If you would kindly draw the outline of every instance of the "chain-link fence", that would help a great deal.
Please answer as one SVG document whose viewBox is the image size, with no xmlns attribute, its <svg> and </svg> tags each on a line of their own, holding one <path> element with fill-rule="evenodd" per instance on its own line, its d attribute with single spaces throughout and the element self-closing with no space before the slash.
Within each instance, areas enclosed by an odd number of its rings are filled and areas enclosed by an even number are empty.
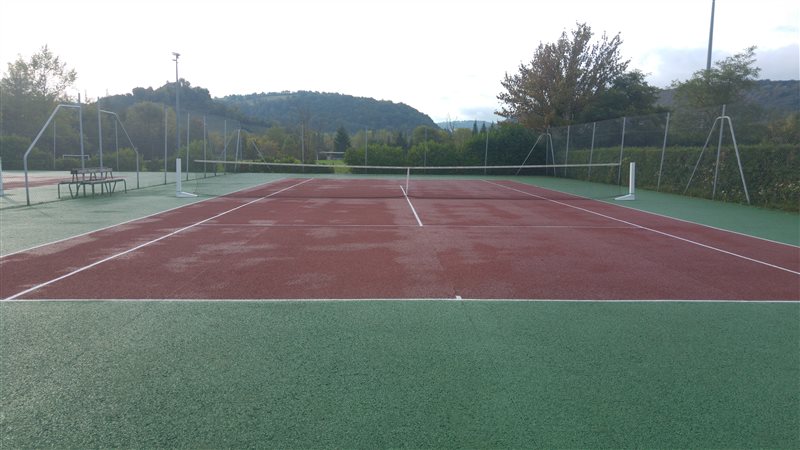
<svg viewBox="0 0 800 450">
<path fill-rule="evenodd" d="M 124 115 L 92 105 L 64 104 L 57 107 L 42 125 L 36 137 L 32 139 L 13 135 L 0 137 L 0 162 L 3 170 L 0 179 L 0 208 L 28 205 L 85 195 L 83 190 L 77 190 L 76 172 L 89 173 L 94 168 L 110 169 L 94 176 L 124 178 L 127 189 L 138 189 L 167 184 L 175 183 L 175 161 L 179 156 L 184 160 L 183 176 L 187 179 L 218 174 L 216 168 L 205 164 L 190 164 L 193 160 L 212 159 L 232 161 L 242 157 L 242 124 L 237 120 L 222 116 L 182 111 L 177 122 L 174 109 L 163 105 L 146 102 L 138 106 L 126 110 Z M 93 191 L 98 194 L 107 193 L 106 185 L 101 185 Z"/>
<path fill-rule="evenodd" d="M 627 162 L 637 162 L 637 188 L 796 211 L 800 208 L 800 142 L 770 140 L 768 134 L 767 115 L 745 104 L 736 104 L 702 109 L 685 109 L 657 114 L 619 118 L 550 129 L 532 152 L 546 151 L 547 162 L 553 164 L 621 163 L 620 169 L 598 171 L 588 167 L 555 169 L 549 175 L 620 185 L 627 184 Z M 183 111 L 178 119 L 170 106 L 142 101 L 120 114 L 90 105 L 68 105 L 55 113 L 42 127 L 37 139 L 15 136 L 0 136 L 3 194 L 0 198 L 0 208 L 51 201 L 59 199 L 59 183 L 70 176 L 70 170 L 83 167 L 110 167 L 115 177 L 125 177 L 129 190 L 175 182 L 175 161 L 179 156 L 184 164 L 182 175 L 186 180 L 218 175 L 237 166 L 199 162 L 213 160 L 225 162 L 257 159 L 309 161 L 303 149 L 314 140 L 300 129 L 295 133 L 284 130 L 257 130 L 276 135 L 262 138 L 247 132 L 239 121 L 225 116 Z"/>
<path fill-rule="evenodd" d="M 671 112 L 641 116 L 627 117 L 550 129 L 555 163 L 577 164 L 582 163 L 622 162 L 621 168 L 614 174 L 592 174 L 588 169 L 572 168 L 557 172 L 557 176 L 607 183 L 627 184 L 627 162 L 637 162 L 637 188 L 797 211 L 800 205 L 800 143 L 770 143 L 764 131 L 768 129 L 752 110 L 743 105 L 724 106 Z"/>
</svg>

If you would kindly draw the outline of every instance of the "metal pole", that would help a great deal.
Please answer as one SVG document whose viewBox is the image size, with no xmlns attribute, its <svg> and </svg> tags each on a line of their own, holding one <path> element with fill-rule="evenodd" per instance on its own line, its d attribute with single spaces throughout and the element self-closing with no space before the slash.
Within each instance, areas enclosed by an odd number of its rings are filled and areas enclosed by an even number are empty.
<svg viewBox="0 0 800 450">
<path fill-rule="evenodd" d="M 718 146 L 715 165 L 714 174 L 713 186 L 712 191 L 712 200 L 714 200 L 716 192 L 717 186 L 721 152 L 721 147 L 723 136 L 724 124 L 725 124 L 724 120 L 726 109 L 726 105 L 722 105 L 722 112 L 720 118 L 720 128 L 718 140 Z"/>
<path fill-rule="evenodd" d="M 705 151 L 710 141 L 711 136 L 712 136 L 717 123 L 722 118 L 717 117 L 713 123 L 706 140 L 702 148 L 697 161 L 690 176 L 689 180 L 683 193 L 683 195 L 686 195 L 698 167 Z"/>
<path fill-rule="evenodd" d="M 743 169 L 739 151 L 735 136 L 733 126 L 730 117 L 726 116 L 724 117 L 729 121 L 729 126 L 732 139 L 737 159 L 738 166 L 746 198 L 748 205 L 750 204 L 750 199 L 743 171 Z"/>
<path fill-rule="evenodd" d="M 227 136 L 227 120 L 224 120 L 224 125 L 223 140 L 224 144 L 223 149 L 223 161 L 227 162 L 227 143 L 228 145 Z M 227 173 L 227 164 L 223 164 L 223 173 Z"/>
<path fill-rule="evenodd" d="M 175 52 L 173 52 L 175 64 L 176 80 L 176 144 L 177 142 L 176 150 L 176 154 L 179 155 L 181 143 L 180 138 L 180 119 L 179 121 L 180 111 L 179 95 L 180 91 L 180 82 L 178 72 L 178 61 L 180 54 Z"/>
<path fill-rule="evenodd" d="M 566 178 L 567 174 L 567 169 L 566 165 L 568 164 L 568 155 L 569 151 L 570 137 L 571 125 L 568 125 L 567 130 L 566 145 L 565 154 L 565 158 L 564 165 L 565 163 L 564 171 L 564 175 Z"/>
<path fill-rule="evenodd" d="M 53 122 L 53 168 L 55 171 L 56 167 L 56 122 Z"/>
<path fill-rule="evenodd" d="M 593 158 L 593 153 L 595 140 L 596 126 L 596 122 L 593 122 L 593 128 L 590 149 L 589 165 L 587 179 L 590 180 L 591 178 L 591 171 L 592 167 L 591 166 Z"/>
<path fill-rule="evenodd" d="M 120 170 L 119 158 L 119 154 L 118 133 L 118 122 L 116 121 L 114 122 L 115 128 L 115 139 L 116 159 L 116 170 Z"/>
<path fill-rule="evenodd" d="M 239 164 L 239 162 L 241 158 L 240 154 L 241 150 L 240 145 L 240 138 L 241 128 L 237 128 L 237 137 L 235 155 L 235 159 L 236 163 L 234 167 L 235 167 L 236 172 L 238 172 Z"/>
<path fill-rule="evenodd" d="M 484 175 L 488 174 L 487 173 L 488 159 L 488 155 L 489 135 L 489 131 L 490 130 L 486 129 L 486 141 L 485 148 L 484 169 Z"/>
<path fill-rule="evenodd" d="M 657 191 L 660 191 L 660 185 L 662 174 L 665 152 L 667 141 L 668 132 L 669 130 L 670 114 L 671 113 L 667 112 L 664 136 L 662 147 L 661 159 L 659 168 L 657 186 Z"/>
<path fill-rule="evenodd" d="M 618 163 L 619 161 L 618 172 L 618 182 L 617 180 L 618 186 L 621 182 L 622 160 L 624 148 L 624 142 L 626 126 L 626 117 L 623 117 L 622 131 L 620 151 L 619 158 Z"/>
<path fill-rule="evenodd" d="M 81 160 L 81 165 L 82 169 L 85 169 L 85 161 L 84 154 L 85 156 L 84 143 L 83 125 L 82 116 L 82 105 L 80 102 L 78 106 L 79 116 L 79 130 L 80 138 Z"/>
<path fill-rule="evenodd" d="M 191 113 L 187 112 L 187 130 L 186 135 L 187 133 L 186 142 L 187 146 L 186 153 L 186 170 L 185 168 L 186 176 L 186 180 L 190 179 L 189 178 L 189 158 L 190 136 L 190 114 Z"/>
<path fill-rule="evenodd" d="M 106 113 L 114 116 L 115 120 L 115 124 L 119 124 L 123 131 L 130 144 L 132 149 L 135 153 L 136 160 L 137 164 L 136 163 L 137 185 L 137 190 L 139 187 L 139 161 L 140 155 L 137 149 L 133 143 L 123 124 L 120 120 L 118 114 L 114 112 L 101 110 L 102 113 Z"/>
<path fill-rule="evenodd" d="M 102 136 L 102 128 L 101 113 L 100 102 L 98 99 L 97 103 L 97 107 L 98 129 L 98 142 L 99 162 L 99 166 L 103 168 L 103 159 Z"/>
<path fill-rule="evenodd" d="M 203 118 L 203 157 L 204 161 L 207 160 L 207 130 L 206 115 L 204 115 Z M 204 174 L 204 179 L 206 176 L 207 168 L 206 163 L 205 161 L 203 164 Z"/>
<path fill-rule="evenodd" d="M 30 206 L 29 180 L 28 161 L 28 157 L 36 144 L 43 134 L 46 129 L 54 118 L 56 114 L 62 106 L 67 107 L 78 107 L 80 112 L 80 106 L 58 104 L 46 122 L 29 146 L 23 156 L 24 182 L 26 194 L 26 206 Z"/>
<path fill-rule="evenodd" d="M 548 129 L 547 138 L 549 143 L 552 162 L 555 167 L 555 163 L 556 165 L 554 151 L 554 146 L 551 133 L 549 133 L 549 127 Z M 554 166 L 553 169 L 553 175 L 557 177 L 557 170 Z"/>
<path fill-rule="evenodd" d="M 167 109 L 166 105 L 163 106 L 164 124 L 164 184 L 167 184 L 168 160 L 168 124 Z"/>
<path fill-rule="evenodd" d="M 715 0 L 712 0 L 711 18 L 710 22 L 709 41 L 708 45 L 707 62 L 706 69 L 708 72 L 711 68 L 711 64 L 713 41 L 713 37 L 715 5 Z"/>
</svg>

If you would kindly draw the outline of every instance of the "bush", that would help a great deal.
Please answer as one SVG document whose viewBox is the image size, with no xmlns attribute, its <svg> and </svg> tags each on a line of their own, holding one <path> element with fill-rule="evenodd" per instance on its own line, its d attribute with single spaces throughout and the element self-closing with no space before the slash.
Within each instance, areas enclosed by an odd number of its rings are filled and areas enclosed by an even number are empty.
<svg viewBox="0 0 800 450">
<path fill-rule="evenodd" d="M 720 168 L 718 172 L 716 195 L 713 189 L 715 174 L 716 148 L 707 147 L 700 158 L 702 147 L 669 147 L 664 154 L 663 168 L 661 165 L 662 149 L 651 147 L 625 147 L 623 156 L 623 167 L 634 160 L 637 165 L 637 187 L 646 189 L 705 198 L 713 198 L 723 201 L 745 203 L 746 198 L 733 146 L 722 147 L 720 155 Z M 800 149 L 800 144 L 778 145 L 757 144 L 739 146 L 743 172 L 751 202 L 755 206 L 792 211 L 800 210 Z M 618 161 L 619 148 L 594 149 L 592 162 Z M 570 163 L 588 162 L 589 150 L 570 152 Z M 609 174 L 600 179 L 594 173 L 591 181 L 616 183 L 616 177 Z M 568 176 L 574 178 L 586 178 L 585 171 L 568 171 Z M 623 168 L 623 182 L 627 182 L 627 171 Z"/>
</svg>

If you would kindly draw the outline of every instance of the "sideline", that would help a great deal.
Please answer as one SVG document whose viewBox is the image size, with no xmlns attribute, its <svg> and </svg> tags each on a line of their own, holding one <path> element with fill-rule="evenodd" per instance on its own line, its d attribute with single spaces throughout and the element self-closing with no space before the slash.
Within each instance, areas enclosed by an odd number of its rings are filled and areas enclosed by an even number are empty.
<svg viewBox="0 0 800 450">
<path fill-rule="evenodd" d="M 258 198 L 205 219 L 176 230 L 157 238 L 90 264 L 79 268 L 58 277 L 34 286 L 28 289 L 1 300 L 0 302 L 10 301 L 54 283 L 82 272 L 104 263 L 115 259 L 185 231 L 245 207 L 252 204 L 279 194 L 300 185 L 311 181 L 312 179 L 305 180 L 265 196 Z"/>
<path fill-rule="evenodd" d="M 800 271 L 797 271 L 739 254 L 706 244 L 658 230 L 641 225 L 584 208 L 559 201 L 511 187 L 486 180 L 482 180 L 487 183 L 526 195 L 585 212 L 611 220 L 619 222 L 664 236 L 732 256 L 800 276 Z"/>
</svg>

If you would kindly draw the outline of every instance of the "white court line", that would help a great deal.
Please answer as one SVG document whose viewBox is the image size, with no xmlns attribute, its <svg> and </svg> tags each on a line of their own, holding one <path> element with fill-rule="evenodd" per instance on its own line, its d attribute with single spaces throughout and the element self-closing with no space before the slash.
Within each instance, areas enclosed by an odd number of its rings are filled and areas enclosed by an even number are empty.
<svg viewBox="0 0 800 450">
<path fill-rule="evenodd" d="M 490 184 L 557 204 L 582 211 L 605 218 L 668 237 L 735 257 L 759 264 L 791 273 L 800 276 L 800 272 L 766 262 L 722 249 L 668 233 L 631 222 L 616 218 L 584 208 L 534 194 L 487 180 L 482 180 Z"/>
<path fill-rule="evenodd" d="M 406 224 L 329 224 L 325 223 L 317 224 L 264 224 L 242 223 L 226 223 L 222 224 L 203 224 L 203 227 L 223 227 L 246 228 L 362 228 L 366 229 L 373 228 L 416 228 L 420 225 Z M 438 228 L 469 228 L 490 229 L 494 228 L 501 229 L 505 228 L 518 229 L 588 229 L 592 230 L 605 229 L 640 229 L 637 227 L 622 225 L 611 226 L 581 225 L 478 225 L 442 224 L 429 224 L 425 227 Z"/>
<path fill-rule="evenodd" d="M 421 220 L 409 198 L 403 186 L 400 186 L 401 191 L 403 192 L 404 196 L 412 211 L 414 215 L 419 226 L 419 227 L 423 227 L 423 224 Z"/>
<path fill-rule="evenodd" d="M 760 304 L 800 304 L 799 300 L 737 300 L 715 299 L 653 299 L 649 300 L 631 299 L 537 299 L 475 298 L 434 297 L 430 298 L 332 298 L 268 299 L 147 299 L 19 299 L 7 300 L 8 303 L 143 303 L 194 303 L 198 304 L 211 303 L 315 303 L 362 302 L 366 303 L 375 302 L 443 302 L 450 303 L 456 300 L 465 302 L 506 303 L 643 303 L 687 303 Z"/>
<path fill-rule="evenodd" d="M 77 269 L 58 277 L 34 286 L 28 289 L 6 298 L 0 301 L 7 301 L 12 300 L 49 285 L 87 270 L 104 263 L 115 259 L 167 238 L 215 219 L 252 204 L 283 192 L 312 180 L 311 178 L 305 180 L 265 196 L 258 198 L 203 220 L 171 232 L 167 234 L 124 251 L 110 256 L 103 259 Z"/>
<path fill-rule="evenodd" d="M 286 176 L 284 176 L 256 186 L 250 186 L 214 197 L 212 197 L 160 211 L 140 217 L 135 218 L 112 225 L 96 229 L 68 237 L 59 239 L 53 241 L 40 244 L 24 249 L 15 251 L 7 254 L 0 255 L 1 259 L 14 255 L 27 252 L 47 246 L 56 244 L 88 235 L 94 233 L 107 230 L 134 222 L 177 210 L 208 201 L 217 199 L 244 191 L 261 187 L 286 179 Z"/>
</svg>

